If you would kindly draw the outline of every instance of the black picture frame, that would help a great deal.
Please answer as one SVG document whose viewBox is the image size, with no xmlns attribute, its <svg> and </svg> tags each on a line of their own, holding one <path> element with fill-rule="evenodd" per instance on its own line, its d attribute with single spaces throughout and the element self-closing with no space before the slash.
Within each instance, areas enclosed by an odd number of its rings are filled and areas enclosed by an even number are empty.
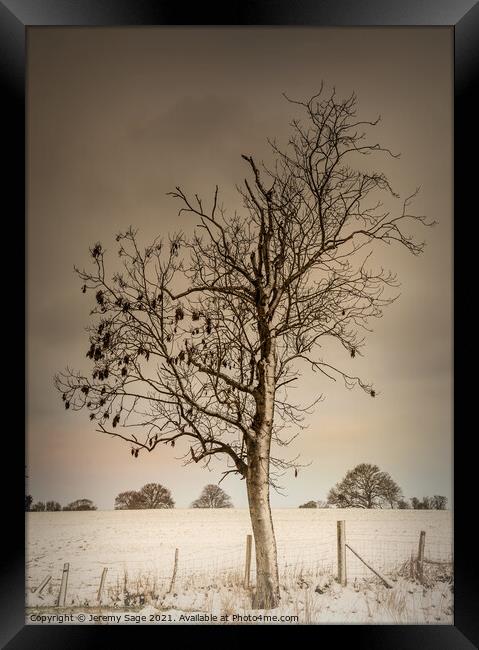
<svg viewBox="0 0 479 650">
<path fill-rule="evenodd" d="M 473 0 L 322 0 L 231 1 L 218 6 L 199 4 L 189 6 L 168 0 L 0 0 L 0 58 L 4 119 L 2 155 L 5 165 L 2 189 L 10 207 L 4 211 L 4 254 L 13 250 L 12 282 L 25 284 L 25 276 L 18 251 L 25 240 L 25 42 L 27 28 L 37 25 L 109 26 L 124 25 L 204 25 L 416 26 L 447 25 L 454 30 L 455 56 L 454 115 L 454 237 L 455 245 L 454 268 L 455 323 L 454 470 L 455 625 L 451 626 L 417 625 L 364 625 L 280 626 L 282 642 L 292 642 L 306 634 L 316 643 L 352 644 L 369 649 L 463 649 L 477 647 L 479 637 L 476 610 L 477 590 L 474 578 L 474 541 L 471 532 L 474 494 L 470 491 L 476 462 L 469 445 L 474 424 L 468 425 L 466 414 L 472 412 L 474 401 L 463 374 L 467 371 L 466 359 L 474 363 L 474 325 L 465 333 L 459 324 L 465 322 L 466 310 L 472 310 L 472 255 L 460 255 L 464 239 L 461 227 L 477 214 L 475 197 L 477 161 L 469 162 L 468 152 L 477 152 L 476 106 L 472 96 L 478 85 L 479 49 L 479 4 Z M 0 604 L 0 643 L 10 650 L 21 648 L 74 648 L 107 647 L 115 636 L 123 643 L 138 642 L 140 628 L 135 626 L 24 626 L 25 528 L 20 499 L 24 497 L 25 450 L 18 416 L 25 408 L 13 405 L 13 394 L 23 398 L 25 358 L 20 351 L 25 348 L 19 321 L 28 319 L 19 285 L 4 287 L 8 330 L 3 340 L 4 346 L 15 353 L 13 363 L 8 366 L 9 389 L 5 393 L 3 462 L 13 471 L 5 503 Z M 200 632 L 214 636 L 211 642 L 244 645 L 246 637 L 258 644 L 271 642 L 272 627 L 268 626 L 246 626 L 233 628 L 204 626 Z M 183 634 L 198 635 L 198 628 L 172 626 L 167 633 L 174 632 L 178 643 Z M 164 643 L 165 628 L 152 627 L 158 644 Z"/>
</svg>

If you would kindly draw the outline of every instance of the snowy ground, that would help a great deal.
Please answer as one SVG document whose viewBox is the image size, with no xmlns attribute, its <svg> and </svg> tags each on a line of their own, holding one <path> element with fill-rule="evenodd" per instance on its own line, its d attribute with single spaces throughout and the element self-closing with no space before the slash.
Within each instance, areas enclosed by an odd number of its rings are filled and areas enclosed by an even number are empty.
<svg viewBox="0 0 479 650">
<path fill-rule="evenodd" d="M 251 594 L 243 585 L 246 534 L 252 533 L 247 510 L 175 510 L 27 513 L 26 585 L 27 623 L 59 623 L 56 605 L 64 562 L 69 564 L 66 606 L 61 613 L 71 615 L 70 623 L 242 623 L 452 623 L 452 565 L 443 563 L 452 560 L 452 515 L 449 511 L 343 510 L 286 509 L 273 511 L 276 534 L 282 598 L 280 607 L 268 613 L 251 610 Z M 347 549 L 348 586 L 342 587 L 336 583 L 336 523 L 338 519 L 346 520 L 346 542 L 378 571 L 389 579 L 394 588 L 388 589 Z M 410 558 L 417 553 L 420 530 L 426 531 L 426 558 L 439 564 L 426 564 L 422 581 L 415 576 Z M 179 551 L 178 568 L 174 586 L 169 594 L 176 547 Z M 100 606 L 97 599 L 101 573 L 108 568 Z M 49 575 L 50 580 L 41 594 L 32 591 Z M 254 586 L 254 549 L 251 581 Z"/>
</svg>

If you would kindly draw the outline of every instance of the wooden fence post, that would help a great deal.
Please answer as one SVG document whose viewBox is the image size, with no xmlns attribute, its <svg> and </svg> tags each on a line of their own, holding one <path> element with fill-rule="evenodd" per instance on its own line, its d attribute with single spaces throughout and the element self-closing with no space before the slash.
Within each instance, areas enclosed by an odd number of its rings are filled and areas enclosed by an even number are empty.
<svg viewBox="0 0 479 650">
<path fill-rule="evenodd" d="M 63 569 L 60 589 L 57 606 L 61 607 L 65 607 L 67 589 L 69 570 L 69 563 L 64 563 Z"/>
<path fill-rule="evenodd" d="M 38 592 L 39 596 L 49 582 L 51 578 L 51 575 L 47 575 L 49 576 L 46 576 L 38 587 L 32 589 L 32 594 Z"/>
<path fill-rule="evenodd" d="M 173 572 L 169 588 L 167 592 L 167 593 L 171 593 L 175 583 L 177 571 L 178 563 L 179 550 L 177 547 L 175 550 L 175 555 Z"/>
<path fill-rule="evenodd" d="M 250 583 L 251 562 L 252 548 L 252 535 L 248 534 L 246 537 L 246 550 L 245 567 L 244 586 L 249 589 Z"/>
<path fill-rule="evenodd" d="M 104 585 L 108 569 L 107 567 L 104 567 L 102 573 L 99 588 L 97 598 L 99 604 L 101 604 L 101 598 Z"/>
<path fill-rule="evenodd" d="M 418 548 L 417 567 L 417 573 L 421 581 L 423 577 L 424 554 L 425 548 L 425 540 L 426 532 L 421 530 L 420 535 Z"/>
<path fill-rule="evenodd" d="M 346 561 L 346 541 L 345 520 L 341 521 L 337 521 L 337 546 L 338 568 L 338 574 L 337 579 L 339 583 L 343 586 L 347 586 Z"/>
<path fill-rule="evenodd" d="M 348 544 L 345 544 L 346 547 L 369 569 L 378 577 L 379 577 L 384 584 L 389 588 L 393 588 L 393 585 L 382 575 L 368 563 Z"/>
</svg>

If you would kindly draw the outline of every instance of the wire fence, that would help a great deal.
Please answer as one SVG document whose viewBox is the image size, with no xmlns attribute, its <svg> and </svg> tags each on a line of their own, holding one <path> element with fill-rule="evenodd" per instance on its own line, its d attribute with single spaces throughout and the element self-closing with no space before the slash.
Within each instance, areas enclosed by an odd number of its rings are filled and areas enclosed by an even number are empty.
<svg viewBox="0 0 479 650">
<path fill-rule="evenodd" d="M 412 559 L 417 559 L 418 553 L 419 538 L 401 539 L 403 540 L 382 538 L 372 540 L 363 535 L 347 536 L 347 544 L 355 551 L 369 564 L 382 574 L 391 576 Z M 447 544 L 442 538 L 431 538 L 426 541 L 424 563 L 432 562 L 441 565 L 453 564 L 452 542 Z M 360 579 L 371 576 L 371 570 L 352 552 L 347 553 L 347 576 L 352 579 L 356 578 Z"/>
<path fill-rule="evenodd" d="M 247 562 L 246 543 L 244 539 L 220 548 L 202 549 L 182 548 L 179 541 L 176 557 L 173 549 L 164 549 L 157 559 L 130 558 L 117 561 L 97 561 L 70 563 L 52 562 L 41 579 L 27 579 L 27 607 L 112 606 L 135 606 L 154 601 L 171 593 L 207 591 L 220 587 L 237 588 L 254 587 L 256 579 L 255 554 L 253 545 L 251 563 Z M 374 578 L 371 568 L 379 575 L 392 576 L 412 559 L 416 562 L 419 552 L 419 538 L 415 536 L 372 535 L 354 531 L 345 537 L 347 574 L 347 580 L 360 580 Z M 332 531 L 318 538 L 314 537 L 293 539 L 280 537 L 277 541 L 277 560 L 281 584 L 299 583 L 307 578 L 326 576 L 338 577 L 339 565 L 339 537 Z M 453 555 L 452 543 L 439 536 L 429 535 L 424 546 L 423 562 L 452 569 Z"/>
</svg>

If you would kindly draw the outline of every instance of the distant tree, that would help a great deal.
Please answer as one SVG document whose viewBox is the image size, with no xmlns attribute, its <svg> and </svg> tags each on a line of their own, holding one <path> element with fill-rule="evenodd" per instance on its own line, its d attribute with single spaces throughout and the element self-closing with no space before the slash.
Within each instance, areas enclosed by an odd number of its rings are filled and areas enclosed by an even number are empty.
<svg viewBox="0 0 479 650">
<path fill-rule="evenodd" d="M 37 502 L 31 507 L 31 511 L 34 512 L 41 512 L 45 511 L 45 503 L 43 502 Z"/>
<path fill-rule="evenodd" d="M 421 501 L 416 497 L 411 497 L 411 505 L 413 509 L 418 509 L 423 510 L 434 509 L 445 510 L 447 503 L 447 498 L 444 496 L 436 495 L 433 497 L 424 496 Z"/>
<path fill-rule="evenodd" d="M 161 485 L 156 483 L 148 483 L 142 487 L 139 493 L 139 498 L 142 505 L 141 507 L 147 509 L 152 509 L 173 508 L 175 504 L 168 489 Z"/>
<path fill-rule="evenodd" d="M 224 491 L 224 490 L 217 485 L 211 484 L 205 486 L 200 495 L 191 505 L 192 508 L 232 508 L 233 505 L 229 496 Z"/>
<path fill-rule="evenodd" d="M 428 510 L 433 508 L 432 499 L 431 497 L 425 496 L 422 500 L 422 509 Z"/>
<path fill-rule="evenodd" d="M 63 508 L 64 511 L 86 511 L 97 510 L 97 508 L 90 499 L 79 499 L 73 502 L 72 502 Z"/>
<path fill-rule="evenodd" d="M 175 503 L 169 490 L 160 484 L 154 483 L 148 483 L 142 487 L 140 491 L 128 491 L 120 493 L 115 500 L 115 509 L 152 509 L 173 508 Z"/>
<path fill-rule="evenodd" d="M 434 509 L 441 510 L 445 510 L 447 505 L 447 499 L 445 496 L 435 495 L 434 496 L 432 500 L 432 506 Z"/>
<path fill-rule="evenodd" d="M 318 500 L 317 503 L 317 507 L 320 509 L 326 509 L 330 508 L 330 506 L 327 501 L 322 500 Z"/>
<path fill-rule="evenodd" d="M 124 491 L 126 492 L 119 493 L 115 499 L 115 503 L 114 508 L 122 510 L 137 509 L 141 509 L 142 507 L 140 496 L 138 491 Z"/>
<path fill-rule="evenodd" d="M 431 509 L 431 498 L 426 496 L 421 499 L 414 497 L 411 498 L 411 505 L 413 509 L 417 509 L 422 510 L 427 509 Z"/>
<path fill-rule="evenodd" d="M 32 505 L 33 499 L 32 495 L 25 495 L 25 511 L 30 511 Z"/>
<path fill-rule="evenodd" d="M 398 507 L 399 501 L 403 499 L 402 492 L 400 488 L 387 473 L 384 479 L 382 487 L 384 496 L 384 500 L 391 508 Z"/>
<path fill-rule="evenodd" d="M 299 508 L 316 508 L 318 507 L 317 502 L 313 501 L 309 501 L 299 506 Z"/>
<path fill-rule="evenodd" d="M 386 505 L 392 507 L 403 497 L 400 489 L 388 473 L 381 471 L 378 466 L 363 463 L 348 471 L 344 479 L 331 489 L 328 495 L 328 504 L 343 508 L 381 508 Z"/>
<path fill-rule="evenodd" d="M 61 505 L 59 502 L 55 501 L 48 501 L 46 504 L 46 511 L 61 511 L 62 509 Z"/>
<path fill-rule="evenodd" d="M 397 505 L 398 509 L 409 509 L 409 505 L 407 501 L 406 500 L 401 498 L 401 499 L 398 500 Z"/>
</svg>

